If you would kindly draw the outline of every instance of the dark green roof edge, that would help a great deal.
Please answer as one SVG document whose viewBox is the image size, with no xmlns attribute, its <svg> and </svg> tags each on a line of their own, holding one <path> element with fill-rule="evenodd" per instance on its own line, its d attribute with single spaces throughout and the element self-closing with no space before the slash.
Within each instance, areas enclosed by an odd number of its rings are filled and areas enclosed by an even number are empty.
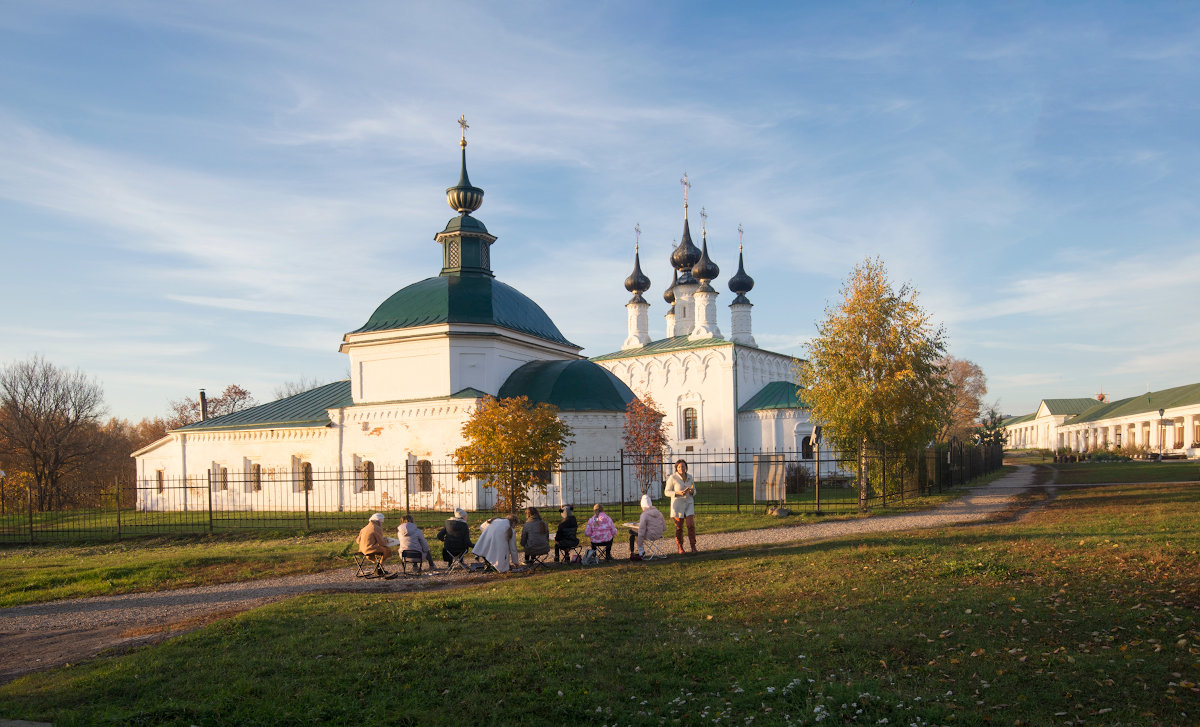
<svg viewBox="0 0 1200 727">
<path fill-rule="evenodd" d="M 509 375 L 499 392 L 499 398 L 526 396 L 534 403 L 549 403 L 564 411 L 624 411 L 635 396 L 627 385 L 602 366 L 584 359 L 535 361 L 524 364 Z"/>
<path fill-rule="evenodd" d="M 321 386 L 311 390 L 275 401 L 187 425 L 176 430 L 185 432 L 198 431 L 283 427 L 324 426 L 330 423 L 326 410 L 352 405 L 350 380 L 342 380 Z"/>
<path fill-rule="evenodd" d="M 1157 414 L 1158 409 L 1169 409 L 1200 404 L 1200 382 L 1146 393 L 1111 402 L 1097 403 L 1090 409 L 1072 418 L 1066 420 L 1065 424 L 1078 424 L 1106 419 L 1152 413 Z"/>
<path fill-rule="evenodd" d="M 1033 413 L 1024 415 L 1015 416 L 1002 420 L 1001 426 L 1010 426 L 1032 420 L 1036 418 L 1036 413 Z"/>
<path fill-rule="evenodd" d="M 1043 402 L 1052 415 L 1076 415 L 1087 411 L 1095 406 L 1099 403 L 1097 399 L 1089 397 L 1087 398 L 1078 398 L 1044 399 Z"/>
<path fill-rule="evenodd" d="M 809 408 L 799 396 L 799 387 L 795 382 L 785 381 L 775 381 L 767 384 L 739 408 L 739 412 L 746 412 L 768 410 L 799 409 L 805 409 Z"/>
<path fill-rule="evenodd" d="M 589 358 L 590 361 L 612 360 L 675 351 L 722 347 L 735 345 L 734 343 L 722 338 L 704 339 L 693 341 L 686 336 L 677 336 L 651 342 L 639 348 L 613 352 Z"/>
<path fill-rule="evenodd" d="M 378 306 L 365 324 L 350 333 L 360 333 L 401 329 L 430 325 L 454 323 L 493 325 L 578 349 L 580 347 L 566 339 L 543 309 L 535 302 L 513 287 L 487 276 L 440 275 L 419 281 L 399 290 Z"/>
</svg>

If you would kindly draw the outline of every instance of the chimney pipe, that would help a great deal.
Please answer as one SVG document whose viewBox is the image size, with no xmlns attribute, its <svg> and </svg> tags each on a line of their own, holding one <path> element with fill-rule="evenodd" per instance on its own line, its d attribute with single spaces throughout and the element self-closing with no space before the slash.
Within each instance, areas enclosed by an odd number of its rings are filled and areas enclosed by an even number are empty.
<svg viewBox="0 0 1200 727">
<path fill-rule="evenodd" d="M 205 421 L 208 417 L 207 400 L 205 390 L 201 388 L 199 396 L 201 415 L 201 421 Z"/>
</svg>

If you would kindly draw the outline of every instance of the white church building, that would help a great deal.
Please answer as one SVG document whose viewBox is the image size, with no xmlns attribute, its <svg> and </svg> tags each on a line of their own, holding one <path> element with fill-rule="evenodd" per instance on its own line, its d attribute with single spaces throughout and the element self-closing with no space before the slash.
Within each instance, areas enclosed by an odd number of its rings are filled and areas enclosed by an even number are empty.
<svg viewBox="0 0 1200 727">
<path fill-rule="evenodd" d="M 692 242 L 685 213 L 684 238 L 670 258 L 677 279 L 667 291 L 667 337 L 653 342 L 648 335 L 648 305 L 640 294 L 650 289 L 635 251 L 635 270 L 625 284 L 634 295 L 629 304 L 629 337 L 619 351 L 587 360 L 533 300 L 495 278 L 489 261 L 496 238 L 474 214 L 482 204 L 484 191 L 472 185 L 467 175 L 464 126 L 460 180 L 445 193 L 456 214 L 434 238 L 443 248 L 440 274 L 406 286 L 381 303 L 363 326 L 344 335 L 339 351 L 348 357 L 351 377 L 295 396 L 184 426 L 133 454 L 137 469 L 139 510 L 284 510 L 302 508 L 351 511 L 378 508 L 448 509 L 451 505 L 485 510 L 494 504 L 494 492 L 475 481 L 435 476 L 435 462 L 444 462 L 462 442 L 461 428 L 484 397 L 527 397 L 555 405 L 575 438 L 564 454 L 567 462 L 616 457 L 621 448 L 625 409 L 635 393 L 650 393 L 669 416 L 672 452 L 681 453 L 727 449 L 792 451 L 806 447 L 811 427 L 793 381 L 796 358 L 759 349 L 750 333 L 750 278 L 742 269 L 728 282 L 733 293 L 731 339 L 722 338 L 716 319 L 716 292 L 710 285 L 720 271 L 708 256 L 706 232 L 699 250 Z M 534 505 L 561 503 L 561 473 L 553 473 L 548 493 L 533 500 Z M 406 473 L 387 479 L 382 472 Z"/>
</svg>

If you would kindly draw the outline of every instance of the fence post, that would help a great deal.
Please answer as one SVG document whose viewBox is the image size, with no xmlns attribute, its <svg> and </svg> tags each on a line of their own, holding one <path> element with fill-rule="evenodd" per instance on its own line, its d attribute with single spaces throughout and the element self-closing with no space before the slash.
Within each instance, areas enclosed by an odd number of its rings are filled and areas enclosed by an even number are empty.
<svg viewBox="0 0 1200 727">
<path fill-rule="evenodd" d="M 888 482 L 887 477 L 887 452 L 885 443 L 881 443 L 881 488 L 882 506 L 886 507 L 887 503 L 887 495 L 886 490 Z"/>
<path fill-rule="evenodd" d="M 208 488 L 208 525 L 209 533 L 212 534 L 214 530 L 213 519 L 212 476 L 212 471 L 210 468 L 207 472 Z"/>
<path fill-rule="evenodd" d="M 737 503 L 736 510 L 740 513 L 741 498 L 740 497 L 741 489 L 740 484 L 740 461 L 738 449 L 735 446 L 733 453 L 735 461 L 735 493 Z M 786 502 L 786 475 L 785 478 L 785 492 L 784 499 Z M 736 411 L 735 413 L 735 422 L 736 420 Z"/>
<path fill-rule="evenodd" d="M 310 494 L 311 488 L 307 481 L 304 485 L 305 513 L 305 531 L 307 532 L 311 529 L 310 522 Z"/>
<path fill-rule="evenodd" d="M 625 470 L 624 451 L 622 447 L 619 451 L 620 488 L 621 510 L 621 518 L 623 522 L 625 518 L 626 495 L 625 492 Z"/>
<path fill-rule="evenodd" d="M 115 497 L 116 513 L 117 539 L 121 541 L 122 537 L 121 506 L 121 491 L 120 484 L 121 480 L 119 476 L 115 478 Z"/>
<path fill-rule="evenodd" d="M 27 486 L 28 523 L 29 525 L 29 541 L 31 545 L 35 542 L 34 531 L 33 503 L 32 492 L 32 487 Z"/>
<path fill-rule="evenodd" d="M 815 474 L 814 497 L 814 504 L 815 508 L 814 512 L 815 516 L 820 514 L 820 468 L 821 458 L 820 443 L 818 440 L 815 444 Z"/>
</svg>

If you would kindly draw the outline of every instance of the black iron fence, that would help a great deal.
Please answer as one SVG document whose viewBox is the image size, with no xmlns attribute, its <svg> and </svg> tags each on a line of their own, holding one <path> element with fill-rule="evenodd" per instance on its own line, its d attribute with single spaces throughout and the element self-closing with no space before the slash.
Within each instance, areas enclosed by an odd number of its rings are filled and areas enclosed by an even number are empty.
<svg viewBox="0 0 1200 727">
<path fill-rule="evenodd" d="M 414 460 L 398 468 L 371 467 L 351 470 L 259 468 L 237 473 L 222 468 L 184 477 L 156 476 L 135 482 L 112 482 L 96 489 L 93 508 L 37 512 L 31 498 L 7 498 L 0 516 L 0 543 L 74 542 L 101 541 L 149 535 L 195 534 L 263 530 L 317 531 L 357 529 L 370 512 L 412 513 L 422 525 L 438 523 L 453 508 L 489 514 L 506 503 L 481 468 L 459 468 L 451 461 Z M 698 514 L 759 513 L 778 505 L 797 513 L 846 513 L 901 502 L 959 485 L 1001 466 L 1002 449 L 955 444 L 909 453 L 870 448 L 847 457 L 830 451 L 709 451 L 682 455 L 697 484 L 695 501 Z M 517 497 L 524 504 L 554 508 L 567 503 L 586 510 L 600 502 L 617 518 L 629 518 L 639 511 L 638 500 L 646 493 L 663 507 L 662 488 L 677 456 L 667 456 L 648 463 L 622 451 L 613 457 L 565 461 L 553 471 L 523 472 L 514 464 L 506 474 L 518 474 L 523 485 Z"/>
</svg>

